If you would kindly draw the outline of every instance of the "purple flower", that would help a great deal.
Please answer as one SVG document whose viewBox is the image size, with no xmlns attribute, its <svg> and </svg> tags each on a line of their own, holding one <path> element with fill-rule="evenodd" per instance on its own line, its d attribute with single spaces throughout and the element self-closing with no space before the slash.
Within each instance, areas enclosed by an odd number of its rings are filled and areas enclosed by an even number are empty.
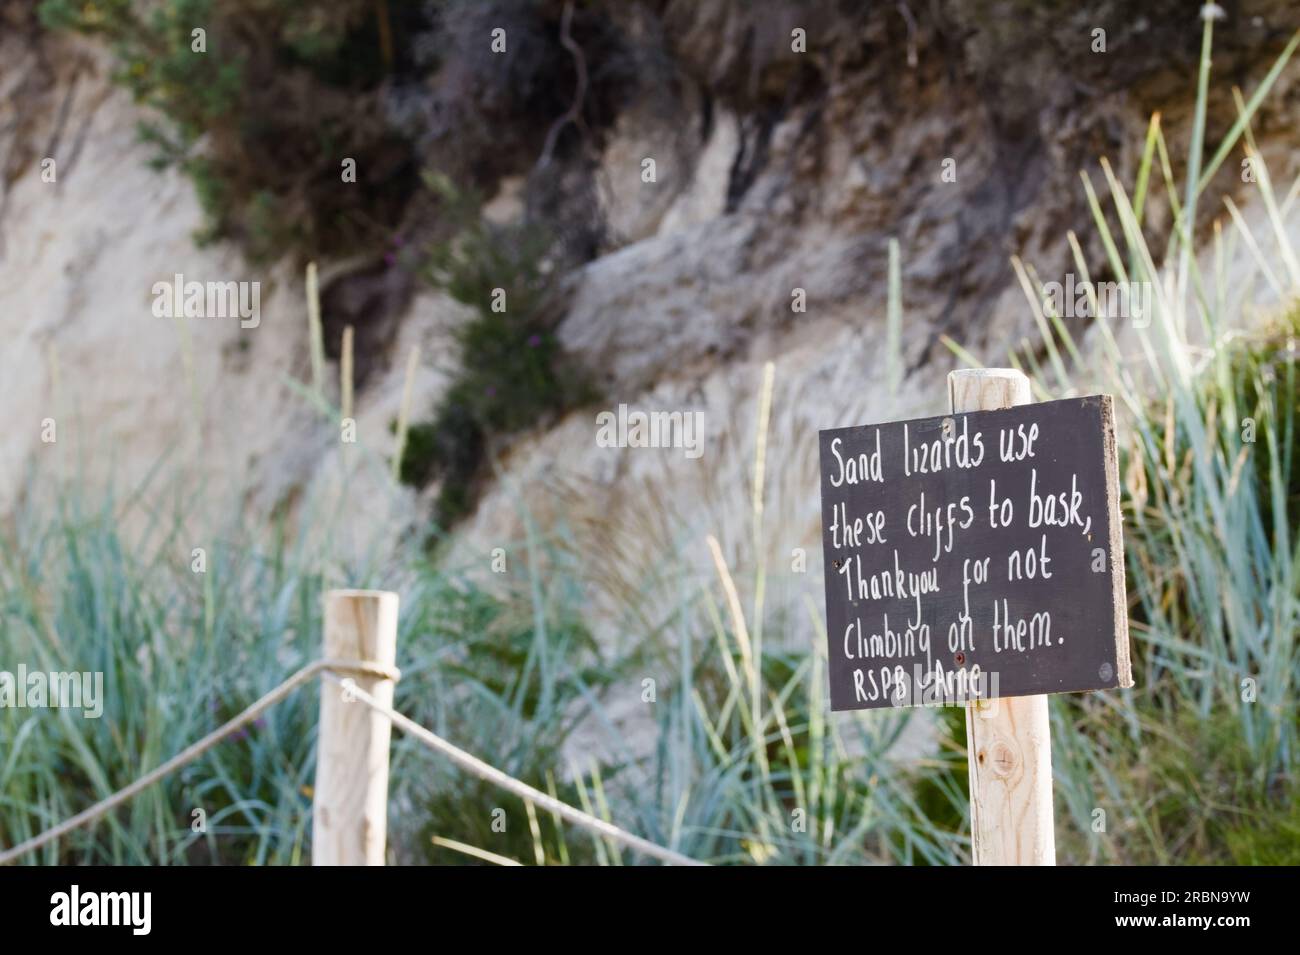
<svg viewBox="0 0 1300 955">
<path fill-rule="evenodd" d="M 489 397 L 494 397 L 496 393 L 496 387 L 490 385 L 485 388 L 485 394 Z"/>
<path fill-rule="evenodd" d="M 396 264 L 396 257 L 393 252 L 389 252 L 385 254 L 384 259 L 385 263 L 390 267 Z"/>
<path fill-rule="evenodd" d="M 539 334 L 534 333 L 527 339 L 527 343 L 530 348 L 538 348 L 543 340 Z"/>
</svg>

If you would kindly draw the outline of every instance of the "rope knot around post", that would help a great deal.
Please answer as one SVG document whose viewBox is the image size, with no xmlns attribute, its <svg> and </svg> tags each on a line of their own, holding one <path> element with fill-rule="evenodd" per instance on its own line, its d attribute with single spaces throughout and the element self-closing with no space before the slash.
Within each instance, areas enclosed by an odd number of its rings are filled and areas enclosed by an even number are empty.
<svg viewBox="0 0 1300 955">
<path fill-rule="evenodd" d="M 401 679 L 401 670 L 394 666 L 389 666 L 375 661 L 334 659 L 327 658 L 318 661 L 318 668 L 331 671 L 338 675 L 360 676 L 367 676 L 397 682 Z"/>
</svg>

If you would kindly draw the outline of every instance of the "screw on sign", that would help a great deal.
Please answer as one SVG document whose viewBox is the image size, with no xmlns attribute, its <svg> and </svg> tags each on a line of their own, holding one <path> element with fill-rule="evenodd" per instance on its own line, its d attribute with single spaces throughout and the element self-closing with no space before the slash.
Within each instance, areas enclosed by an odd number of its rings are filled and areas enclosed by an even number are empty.
<svg viewBox="0 0 1300 955">
<path fill-rule="evenodd" d="M 949 376 L 950 415 L 820 432 L 823 539 L 832 710 L 919 705 L 966 706 L 971 797 L 973 857 L 976 864 L 1053 864 L 1050 740 L 1045 694 L 1131 687 L 1114 415 L 1108 395 L 1031 404 L 1029 379 L 1016 370 L 956 371 Z"/>
</svg>

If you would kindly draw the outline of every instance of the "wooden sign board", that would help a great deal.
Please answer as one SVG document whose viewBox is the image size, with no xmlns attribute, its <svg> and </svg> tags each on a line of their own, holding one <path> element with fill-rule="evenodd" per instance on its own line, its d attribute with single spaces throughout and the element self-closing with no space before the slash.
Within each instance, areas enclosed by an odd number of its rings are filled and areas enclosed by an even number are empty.
<svg viewBox="0 0 1300 955">
<path fill-rule="evenodd" d="M 1131 686 L 1117 461 L 1112 403 L 1108 396 L 1092 396 L 989 411 L 820 431 L 821 495 L 832 710 L 963 703 L 971 700 Z"/>
</svg>

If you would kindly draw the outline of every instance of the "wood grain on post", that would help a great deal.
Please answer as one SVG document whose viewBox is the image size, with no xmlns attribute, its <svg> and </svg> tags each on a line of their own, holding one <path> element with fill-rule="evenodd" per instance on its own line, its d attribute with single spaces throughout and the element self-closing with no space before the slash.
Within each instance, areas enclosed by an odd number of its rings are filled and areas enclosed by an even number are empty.
<svg viewBox="0 0 1300 955">
<path fill-rule="evenodd" d="M 971 811 L 972 854 L 974 865 L 1055 865 L 1050 727 L 1046 695 L 996 699 L 968 704 L 966 711 Z M 1015 369 L 976 369 L 950 372 L 948 379 L 951 409 L 954 413 L 995 410 L 1033 402 L 1029 378 Z"/>
<path fill-rule="evenodd" d="M 358 701 L 345 699 L 345 692 L 338 684 L 322 680 L 315 789 L 313 796 L 312 860 L 314 865 L 381 865 L 385 863 L 390 721 Z M 391 669 L 395 663 L 399 595 L 381 591 L 340 590 L 325 594 L 324 633 L 324 657 L 333 660 L 372 662 Z M 361 673 L 340 673 L 387 706 L 393 705 L 394 680 Z"/>
</svg>

